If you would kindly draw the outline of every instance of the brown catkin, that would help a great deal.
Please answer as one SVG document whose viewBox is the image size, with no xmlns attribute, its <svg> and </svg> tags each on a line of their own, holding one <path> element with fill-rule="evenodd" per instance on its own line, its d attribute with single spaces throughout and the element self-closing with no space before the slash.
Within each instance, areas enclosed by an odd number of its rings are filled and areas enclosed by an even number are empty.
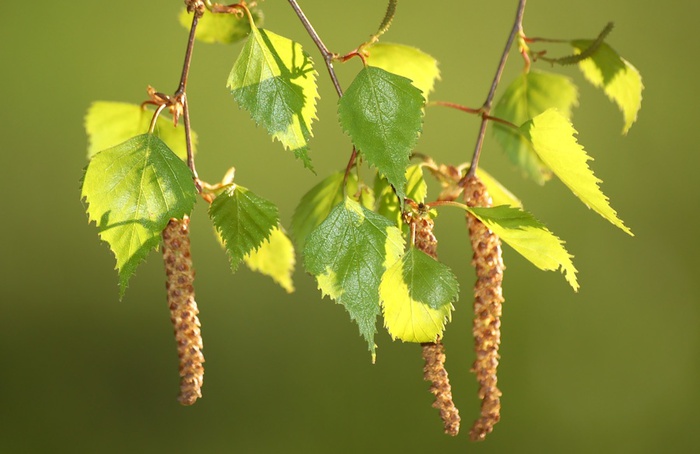
<svg viewBox="0 0 700 454">
<path fill-rule="evenodd" d="M 193 405 L 201 395 L 204 370 L 203 366 L 204 358 L 201 351 L 203 346 L 199 320 L 197 316 L 199 312 L 194 297 L 194 273 L 190 254 L 189 217 L 182 219 L 171 219 L 162 234 L 163 238 L 163 255 L 167 279 L 166 283 L 167 297 L 177 345 L 179 360 L 180 389 L 179 402 L 183 405 Z"/>
<path fill-rule="evenodd" d="M 501 254 L 501 243 L 499 237 L 491 231 L 480 221 L 470 214 L 466 214 L 472 247 L 474 252 L 472 263 L 475 267 L 477 278 L 474 289 L 474 311 L 473 334 L 475 342 L 476 359 L 471 370 L 476 374 L 479 385 L 479 396 L 482 402 L 480 416 L 474 423 L 469 435 L 473 441 L 484 440 L 486 436 L 500 419 L 500 400 L 501 392 L 497 386 L 497 369 L 500 357 L 498 353 L 500 342 L 500 319 L 502 312 L 502 284 L 504 267 Z M 476 177 L 469 177 L 464 186 L 464 196 L 467 205 L 471 207 L 492 207 L 492 201 L 483 183 Z"/>
<path fill-rule="evenodd" d="M 424 380 L 431 382 L 430 392 L 435 395 L 435 402 L 431 405 L 439 410 L 446 434 L 453 436 L 458 434 L 460 426 L 460 419 L 459 412 L 452 399 L 451 387 L 447 371 L 444 365 L 445 359 L 444 347 L 439 338 L 436 342 L 422 343 L 422 356 L 424 360 Z M 415 221 L 415 247 L 437 260 L 437 240 L 433 233 L 434 221 L 427 216 L 424 216 Z"/>
</svg>

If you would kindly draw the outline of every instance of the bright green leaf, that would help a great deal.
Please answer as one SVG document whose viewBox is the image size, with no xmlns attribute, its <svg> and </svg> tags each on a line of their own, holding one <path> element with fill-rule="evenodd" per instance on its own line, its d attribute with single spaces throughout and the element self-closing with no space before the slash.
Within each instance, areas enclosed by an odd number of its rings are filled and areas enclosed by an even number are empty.
<svg viewBox="0 0 700 454">
<path fill-rule="evenodd" d="M 496 179 L 481 167 L 478 167 L 476 173 L 486 187 L 493 202 L 493 206 L 508 205 L 521 208 L 523 207 L 522 202 Z"/>
<path fill-rule="evenodd" d="M 250 269 L 271 277 L 272 279 L 289 293 L 294 291 L 292 276 L 295 264 L 294 246 L 282 229 L 276 226 L 271 232 L 269 237 L 260 246 L 257 250 L 249 252 L 244 258 L 245 263 Z"/>
<path fill-rule="evenodd" d="M 546 72 L 532 70 L 522 74 L 511 83 L 502 96 L 492 112 L 493 116 L 506 120 L 518 126 L 540 114 L 549 108 L 557 108 L 569 119 L 573 108 L 578 105 L 578 92 L 576 87 L 568 77 Z M 494 136 L 509 157 L 523 172 L 527 176 L 539 184 L 543 184 L 551 178 L 551 172 L 532 149 L 528 141 L 520 135 L 516 129 L 494 122 L 493 127 Z"/>
<path fill-rule="evenodd" d="M 641 75 L 635 67 L 622 57 L 606 43 L 602 43 L 591 57 L 580 62 L 579 67 L 588 81 L 597 87 L 602 87 L 609 99 L 615 102 L 623 113 L 624 121 L 623 133 L 626 134 L 636 120 L 641 107 L 643 86 Z M 572 46 L 579 52 L 591 45 L 592 40 L 576 40 L 571 42 Z"/>
<path fill-rule="evenodd" d="M 251 28 L 247 16 L 241 16 L 234 14 L 228 14 L 212 13 L 207 10 L 198 22 L 195 37 L 202 42 L 211 43 L 220 43 L 227 44 L 234 43 L 243 39 L 250 33 Z M 188 13 L 186 8 L 183 8 L 179 15 L 179 21 L 184 28 L 190 29 L 192 22 L 192 14 Z M 263 18 L 262 12 L 257 8 L 249 8 L 252 15 L 257 26 L 261 26 Z"/>
<path fill-rule="evenodd" d="M 291 226 L 294 238 L 300 250 L 304 249 L 307 236 L 314 229 L 323 222 L 334 207 L 344 199 L 343 184 L 344 172 L 335 172 L 316 185 L 303 196 L 292 217 Z M 347 184 L 347 193 L 352 196 L 356 195 L 359 189 L 357 178 L 354 174 L 349 174 Z M 365 203 L 370 194 L 363 192 L 363 205 L 369 208 Z"/>
<path fill-rule="evenodd" d="M 411 246 L 405 255 L 384 273 L 379 290 L 384 316 L 384 323 L 392 338 L 408 342 L 434 342 L 441 337 L 446 323 L 451 318 L 452 302 L 457 300 L 459 288 L 457 280 L 450 268 Z"/>
<path fill-rule="evenodd" d="M 270 237 L 272 230 L 277 227 L 279 220 L 278 209 L 273 203 L 257 195 L 245 188 L 234 184 L 216 196 L 209 209 L 209 214 L 229 256 L 232 272 L 236 270 L 240 262 L 246 255 L 260 247 L 263 242 Z"/>
<path fill-rule="evenodd" d="M 190 214 L 196 199 L 196 191 L 190 170 L 159 138 L 151 134 L 144 134 L 132 138 L 116 146 L 95 154 L 86 169 L 82 183 L 81 196 L 87 201 L 89 220 L 96 222 L 100 237 L 108 243 L 116 258 L 120 284 L 120 298 L 124 294 L 130 277 L 149 252 L 158 246 L 162 232 L 171 218 L 181 218 Z"/>
<path fill-rule="evenodd" d="M 416 143 L 422 127 L 423 106 L 424 100 L 418 89 L 412 85 L 409 79 L 390 73 L 380 68 L 368 66 L 362 69 L 340 100 L 338 108 L 340 123 L 367 161 L 378 169 L 395 188 L 400 198 L 405 197 L 405 171 L 409 164 L 409 157 Z"/>
<path fill-rule="evenodd" d="M 311 59 L 303 50 L 301 45 L 283 37 L 262 29 L 253 28 L 247 41 L 232 69 L 227 84 L 238 104 L 249 112 L 256 123 L 262 124 L 273 137 L 281 142 L 284 147 L 294 152 L 295 156 L 301 159 L 306 167 L 311 169 L 311 164 L 308 154 L 308 143 L 312 135 L 311 124 L 316 117 L 316 99 L 318 95 L 315 78 L 317 73 L 313 67 Z"/>
<path fill-rule="evenodd" d="M 381 68 L 391 73 L 399 75 L 410 79 L 415 87 L 422 91 L 423 95 L 426 99 L 433 90 L 435 82 L 440 79 L 440 72 L 438 68 L 438 62 L 431 56 L 414 47 L 400 44 L 386 43 L 376 43 L 366 48 L 369 53 L 366 64 Z"/>
<path fill-rule="evenodd" d="M 391 186 L 386 179 L 377 174 L 375 180 L 374 191 L 378 199 L 376 212 L 395 222 L 397 226 L 402 226 L 402 216 L 401 207 L 398 199 Z M 406 170 L 406 197 L 418 203 L 423 203 L 427 195 L 427 184 L 424 179 L 421 165 L 411 165 Z"/>
<path fill-rule="evenodd" d="M 153 116 L 153 111 L 142 109 L 139 105 L 117 102 L 98 101 L 92 103 L 85 118 L 85 126 L 89 141 L 88 148 L 88 159 L 98 152 L 122 143 L 135 136 L 147 133 Z M 156 123 L 154 134 L 166 143 L 171 150 L 183 160 L 187 158 L 187 153 L 184 128 L 181 123 L 175 128 L 171 119 L 161 113 Z M 194 131 L 192 135 L 193 147 L 196 147 L 197 137 Z"/>
<path fill-rule="evenodd" d="M 608 198 L 603 194 L 598 185 L 601 181 L 596 177 L 588 166 L 587 161 L 592 160 L 575 138 L 576 131 L 567 118 L 555 109 L 549 109 L 523 125 L 520 130 L 531 140 L 533 147 L 539 157 L 560 179 L 566 186 L 588 206 L 616 226 L 632 236 L 631 232 L 618 217 L 616 211 L 610 206 Z"/>
<path fill-rule="evenodd" d="M 517 208 L 506 206 L 499 206 L 491 208 L 469 208 L 470 212 L 480 220 L 492 231 L 524 257 L 540 269 L 549 271 L 560 269 L 565 274 L 565 278 L 576 292 L 579 287 L 576 277 L 576 270 L 571 260 L 572 256 L 564 249 L 564 242 L 553 234 L 529 213 Z"/>
<path fill-rule="evenodd" d="M 379 288 L 383 272 L 397 261 L 403 251 L 403 239 L 400 230 L 384 217 L 365 208 L 350 198 L 345 198 L 343 202 L 334 207 L 326 219 L 308 235 L 304 252 L 304 264 L 307 271 L 316 277 L 320 289 L 347 309 L 351 318 L 358 323 L 361 335 L 366 339 L 373 354 L 375 350 L 374 337 L 376 330 L 376 317 L 380 313 Z"/>
</svg>

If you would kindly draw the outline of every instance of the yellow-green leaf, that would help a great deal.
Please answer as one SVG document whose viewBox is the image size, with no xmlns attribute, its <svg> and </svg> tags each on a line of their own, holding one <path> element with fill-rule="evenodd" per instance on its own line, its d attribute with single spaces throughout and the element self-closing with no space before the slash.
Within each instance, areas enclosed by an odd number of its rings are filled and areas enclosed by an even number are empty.
<svg viewBox="0 0 700 454">
<path fill-rule="evenodd" d="M 88 137 L 88 159 L 98 152 L 122 143 L 131 138 L 148 132 L 151 120 L 153 116 L 153 111 L 144 109 L 140 105 L 119 102 L 97 101 L 92 103 L 85 118 L 85 126 Z M 184 160 L 187 156 L 185 132 L 181 122 L 176 128 L 172 120 L 162 113 L 157 120 L 154 135 L 158 136 L 175 154 Z M 196 149 L 197 136 L 193 131 L 192 137 L 193 145 Z"/>
<path fill-rule="evenodd" d="M 549 109 L 523 125 L 521 129 L 530 140 L 538 156 L 560 179 L 568 188 L 588 206 L 616 226 L 632 236 L 632 233 L 618 217 L 616 211 L 610 206 L 608 198 L 603 194 L 598 185 L 601 181 L 596 177 L 588 166 L 587 161 L 592 160 L 575 138 L 576 131 L 567 118 L 555 109 Z"/>
<path fill-rule="evenodd" d="M 602 43 L 591 57 L 579 62 L 578 66 L 587 80 L 595 86 L 603 89 L 608 98 L 617 104 L 623 115 L 624 121 L 623 134 L 627 133 L 637 118 L 638 113 L 641 107 L 643 86 L 642 79 L 639 71 L 606 43 Z M 577 52 L 581 52 L 591 44 L 591 40 L 576 40 L 571 43 Z"/>
<path fill-rule="evenodd" d="M 312 122 L 316 117 L 316 101 L 318 94 L 315 80 L 317 73 L 313 66 L 310 56 L 303 50 L 301 45 L 277 34 L 253 27 L 250 35 L 233 67 L 228 79 L 227 85 L 239 105 L 248 111 L 255 122 L 264 126 L 272 137 L 278 140 L 297 157 L 301 159 L 307 168 L 311 168 L 311 163 L 308 153 Z"/>
<path fill-rule="evenodd" d="M 211 43 L 220 43 L 227 44 L 234 43 L 243 39 L 249 34 L 251 29 L 249 21 L 247 17 L 242 15 L 232 14 L 211 13 L 207 10 L 198 22 L 195 37 L 202 42 Z M 188 13 L 186 8 L 183 8 L 179 15 L 179 21 L 182 26 L 189 29 L 192 23 L 192 15 Z M 263 15 L 259 8 L 249 8 L 255 23 L 258 27 L 262 25 Z"/>
<path fill-rule="evenodd" d="M 458 286 L 457 280 L 449 268 L 412 246 L 405 255 L 384 273 L 379 289 L 384 318 L 384 323 L 392 338 L 408 342 L 434 342 L 442 336 L 446 322 L 451 319 L 452 302 L 457 300 Z"/>
<path fill-rule="evenodd" d="M 577 271 L 572 262 L 572 257 L 564 247 L 564 242 L 553 234 L 529 213 L 517 208 L 506 206 L 499 206 L 490 208 L 469 208 L 468 210 L 504 241 L 524 257 L 540 269 L 553 271 L 559 269 L 565 274 L 565 278 L 576 292 L 579 287 L 576 277 Z"/>
<path fill-rule="evenodd" d="M 578 105 L 578 90 L 569 78 L 561 75 L 542 71 L 532 70 L 522 74 L 509 85 L 494 108 L 492 115 L 510 122 L 519 126 L 550 108 L 556 108 L 569 118 L 574 107 Z M 493 123 L 493 135 L 503 148 L 508 157 L 521 169 L 524 174 L 539 184 L 543 184 L 551 178 L 551 170 L 543 163 L 532 149 L 529 142 L 515 129 L 498 123 Z"/>
<path fill-rule="evenodd" d="M 486 187 L 493 202 L 493 206 L 506 205 L 522 208 L 523 206 L 521 201 L 496 179 L 481 167 L 478 167 L 476 173 L 477 175 L 482 181 Z"/>
<path fill-rule="evenodd" d="M 292 276 L 294 270 L 295 262 L 294 248 L 291 241 L 279 226 L 272 230 L 269 237 L 255 250 L 250 252 L 244 257 L 244 261 L 251 270 L 259 272 L 270 277 L 278 284 L 290 294 L 294 291 Z"/>
<path fill-rule="evenodd" d="M 379 67 L 389 72 L 403 76 L 411 80 L 413 85 L 422 91 L 424 97 L 427 101 L 428 96 L 433 90 L 435 81 L 440 80 L 440 72 L 438 66 L 438 62 L 431 56 L 416 48 L 406 45 L 390 43 L 375 43 L 367 48 L 369 55 L 366 62 L 371 66 Z"/>
</svg>

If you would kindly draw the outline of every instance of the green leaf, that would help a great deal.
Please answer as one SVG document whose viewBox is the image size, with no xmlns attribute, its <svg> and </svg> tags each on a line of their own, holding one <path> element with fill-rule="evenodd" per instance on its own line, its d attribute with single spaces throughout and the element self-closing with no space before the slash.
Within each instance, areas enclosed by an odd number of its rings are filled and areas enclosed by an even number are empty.
<svg viewBox="0 0 700 454">
<path fill-rule="evenodd" d="M 616 211 L 610 206 L 608 198 L 603 194 L 598 185 L 602 181 L 596 178 L 586 162 L 592 159 L 578 143 L 574 135 L 577 133 L 567 118 L 555 109 L 549 109 L 521 126 L 523 133 L 530 139 L 537 154 L 540 158 L 559 178 L 568 188 L 588 206 L 616 226 L 632 236 L 632 233 L 617 216 Z"/>
<path fill-rule="evenodd" d="M 236 270 L 240 262 L 246 255 L 260 247 L 263 242 L 270 237 L 272 230 L 278 226 L 278 208 L 271 202 L 238 185 L 233 184 L 216 196 L 209 209 L 209 214 L 229 256 L 232 272 Z"/>
<path fill-rule="evenodd" d="M 403 239 L 400 230 L 384 217 L 365 208 L 347 196 L 308 237 L 304 251 L 304 263 L 306 270 L 317 278 L 318 284 L 324 295 L 328 295 L 346 308 L 352 319 L 358 323 L 361 335 L 365 338 L 374 356 L 375 351 L 374 336 L 376 329 L 376 318 L 380 311 L 379 296 L 379 286 L 385 270 L 395 263 L 403 252 Z"/>
<path fill-rule="evenodd" d="M 522 208 L 523 206 L 521 201 L 496 179 L 481 167 L 478 167 L 476 173 L 486 187 L 491 198 L 494 206 L 503 205 L 510 205 L 510 206 Z"/>
<path fill-rule="evenodd" d="M 89 141 L 88 146 L 88 159 L 99 152 L 122 143 L 133 137 L 148 132 L 153 112 L 142 108 L 138 105 L 118 102 L 97 101 L 92 103 L 85 118 L 85 126 Z M 166 143 L 171 150 L 183 160 L 187 159 L 187 153 L 184 128 L 181 123 L 175 128 L 171 119 L 161 113 L 156 123 L 154 134 Z M 193 131 L 192 135 L 193 147 L 196 147 L 197 137 Z"/>
<path fill-rule="evenodd" d="M 335 172 L 316 185 L 303 196 L 293 215 L 291 223 L 291 228 L 298 247 L 303 250 L 305 245 L 306 239 L 310 232 L 323 222 L 334 207 L 344 199 L 343 184 L 344 172 Z M 358 190 L 358 185 L 357 178 L 353 173 L 348 176 L 347 189 L 347 193 L 354 196 Z"/>
<path fill-rule="evenodd" d="M 410 79 L 415 87 L 422 91 L 423 95 L 426 99 L 433 90 L 435 82 L 440 79 L 440 72 L 438 68 L 438 62 L 431 56 L 416 48 L 406 45 L 390 43 L 376 43 L 366 48 L 368 52 L 367 65 L 381 68 L 391 73 L 399 75 Z"/>
<path fill-rule="evenodd" d="M 308 143 L 312 135 L 311 124 L 316 117 L 316 99 L 318 95 L 315 78 L 317 73 L 313 67 L 311 59 L 303 50 L 301 45 L 283 37 L 262 29 L 253 28 L 249 37 L 230 74 L 227 85 L 239 105 L 248 111 L 257 124 L 262 124 L 270 134 L 303 161 L 305 167 L 311 169 L 311 162 L 308 156 Z"/>
<path fill-rule="evenodd" d="M 399 200 L 387 180 L 378 174 L 375 179 L 374 192 L 378 198 L 378 202 L 376 212 L 395 222 L 397 226 L 402 226 L 402 212 Z M 427 185 L 423 176 L 422 165 L 410 165 L 406 170 L 406 197 L 418 203 L 423 203 L 427 195 Z"/>
<path fill-rule="evenodd" d="M 409 157 L 417 141 L 422 125 L 424 99 L 417 88 L 412 85 L 409 79 L 390 73 L 380 68 L 368 66 L 362 69 L 340 100 L 338 110 L 341 125 L 368 162 L 377 168 L 395 188 L 400 198 L 405 197 L 405 171 L 409 164 Z"/>
<path fill-rule="evenodd" d="M 561 75 L 533 70 L 522 74 L 511 83 L 502 96 L 492 112 L 493 116 L 506 120 L 518 126 L 540 114 L 549 108 L 557 108 L 569 119 L 573 108 L 578 105 L 578 92 L 576 87 L 569 78 Z M 543 184 L 551 178 L 551 171 L 539 158 L 526 139 L 521 136 L 516 129 L 493 122 L 493 135 L 500 144 L 509 158 L 522 170 L 525 175 L 539 184 Z"/>
<path fill-rule="evenodd" d="M 517 208 L 506 206 L 498 206 L 489 208 L 469 208 L 468 210 L 504 241 L 529 261 L 542 270 L 551 271 L 559 269 L 565 274 L 565 278 L 574 290 L 578 291 L 579 285 L 576 278 L 576 270 L 571 260 L 572 256 L 564 249 L 564 242 L 553 234 L 529 213 Z"/>
<path fill-rule="evenodd" d="M 237 42 L 248 36 L 251 30 L 250 22 L 246 16 L 241 16 L 234 14 L 230 14 L 212 13 L 207 10 L 198 22 L 195 37 L 199 40 L 206 43 L 216 43 L 229 44 Z M 179 15 L 179 21 L 182 26 L 189 30 L 192 23 L 192 15 L 188 13 L 186 8 L 183 8 Z M 261 26 L 263 19 L 262 11 L 257 8 L 249 8 L 256 25 Z"/>
<path fill-rule="evenodd" d="M 196 191 L 190 170 L 159 138 L 151 134 L 142 134 L 94 155 L 87 167 L 82 182 L 81 197 L 87 201 L 89 220 L 96 222 L 101 239 L 107 242 L 115 256 L 120 284 L 120 298 L 124 295 L 130 277 L 151 250 L 157 248 L 163 231 L 171 218 L 182 218 L 190 213 L 195 203 Z"/>
<path fill-rule="evenodd" d="M 291 241 L 280 227 L 276 227 L 271 231 L 270 235 L 260 246 L 257 250 L 249 252 L 244 258 L 245 264 L 252 270 L 261 273 L 270 277 L 285 290 L 289 293 L 295 292 L 292 279 L 295 263 L 294 247 Z"/>
<path fill-rule="evenodd" d="M 643 86 L 641 75 L 635 67 L 622 57 L 606 43 L 602 43 L 591 57 L 580 62 L 579 67 L 587 80 L 595 86 L 603 89 L 608 98 L 616 103 L 623 113 L 624 121 L 623 133 L 626 134 L 636 120 L 641 107 Z M 572 46 L 580 53 L 591 45 L 592 40 L 576 40 L 571 42 Z"/>
<path fill-rule="evenodd" d="M 412 246 L 403 257 L 384 273 L 379 290 L 384 316 L 384 323 L 392 338 L 408 342 L 434 342 L 442 336 L 446 322 L 451 319 L 452 302 L 457 301 L 459 288 L 456 278 L 448 267 Z"/>
</svg>

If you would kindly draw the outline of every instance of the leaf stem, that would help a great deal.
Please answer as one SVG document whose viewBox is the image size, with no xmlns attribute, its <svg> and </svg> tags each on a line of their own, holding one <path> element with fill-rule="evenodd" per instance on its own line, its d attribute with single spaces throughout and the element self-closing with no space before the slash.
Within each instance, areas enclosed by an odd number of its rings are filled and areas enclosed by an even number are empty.
<svg viewBox="0 0 700 454">
<path fill-rule="evenodd" d="M 488 121 L 493 118 L 489 116 L 496 90 L 498 86 L 511 48 L 516 36 L 522 31 L 522 22 L 526 0 L 519 0 L 519 2 L 514 23 L 508 38 L 497 69 L 496 74 L 493 80 L 486 100 L 481 108 L 482 116 L 482 120 L 469 170 L 459 183 L 462 187 L 466 182 L 467 178 L 475 175 L 485 136 L 486 129 Z"/>
<path fill-rule="evenodd" d="M 316 45 L 323 57 L 330 76 L 336 91 L 339 97 L 342 97 L 343 91 L 334 70 L 332 62 L 336 55 L 329 51 L 298 4 L 296 0 L 288 0 L 291 6 L 297 15 L 313 41 Z"/>
</svg>

